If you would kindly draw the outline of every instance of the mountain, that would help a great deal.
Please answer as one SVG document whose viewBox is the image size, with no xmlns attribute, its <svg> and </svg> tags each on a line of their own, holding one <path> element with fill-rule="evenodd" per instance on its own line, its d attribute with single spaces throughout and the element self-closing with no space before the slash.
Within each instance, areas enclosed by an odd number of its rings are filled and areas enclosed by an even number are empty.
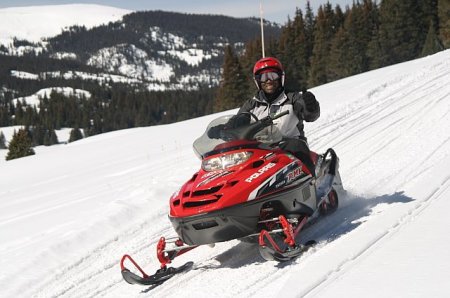
<svg viewBox="0 0 450 298">
<path fill-rule="evenodd" d="M 117 85 L 126 85 L 129 89 L 154 90 L 172 90 L 208 88 L 217 86 L 220 78 L 220 69 L 223 63 L 223 53 L 225 44 L 232 44 L 238 50 L 243 50 L 244 43 L 259 36 L 260 25 L 257 19 L 241 19 L 217 15 L 184 14 L 160 11 L 144 11 L 127 13 L 123 10 L 113 11 L 115 17 L 108 24 L 101 24 L 105 20 L 100 13 L 97 26 L 76 25 L 65 27 L 62 33 L 39 41 L 16 38 L 12 44 L 0 46 L 0 79 L 2 83 L 0 91 L 13 93 L 13 97 L 28 96 L 44 88 L 53 87 L 71 87 L 93 92 L 94 88 L 110 89 Z M 92 23 L 91 18 L 83 18 L 82 14 L 91 16 L 103 8 L 98 6 L 73 6 L 47 6 L 46 13 L 50 15 L 60 15 L 60 19 L 64 19 L 67 14 L 71 16 L 80 15 L 80 22 Z M 265 22 L 265 34 L 269 37 L 280 35 L 281 29 L 278 25 Z M 44 17 L 42 10 L 37 10 L 34 22 L 40 24 Z M 3 9 L 0 13 L 7 16 L 14 15 L 14 10 Z M 111 15 L 109 7 L 102 15 Z M 34 8 L 29 8 L 25 11 L 34 14 Z M 7 26 L 7 31 L 11 32 L 15 29 Z"/>
<path fill-rule="evenodd" d="M 450 270 L 450 237 L 448 231 L 450 220 L 446 213 L 450 208 L 450 136 L 448 130 L 450 126 L 450 49 L 431 56 L 357 75 L 312 89 L 320 102 L 322 114 L 318 121 L 306 125 L 305 129 L 311 148 L 320 153 L 333 146 L 340 159 L 340 172 L 348 195 L 340 199 L 340 207 L 336 212 L 305 230 L 300 241 L 315 239 L 318 245 L 293 262 L 282 264 L 263 261 L 256 247 L 236 240 L 218 244 L 214 247 L 200 247 L 176 259 L 174 266 L 194 260 L 193 269 L 153 288 L 130 286 L 120 276 L 119 259 L 125 253 L 131 253 L 145 270 L 152 273 L 160 266 L 155 256 L 158 237 L 175 235 L 167 217 L 169 197 L 201 166 L 192 150 L 192 142 L 203 133 L 208 123 L 220 115 L 237 112 L 234 110 L 167 125 L 122 130 L 91 137 L 69 144 L 35 148 L 36 155 L 6 162 L 0 155 L 0 267 L 0 287 L 5 297 L 221 297 L 446 297 L 450 291 L 450 285 L 447 281 Z"/>
<path fill-rule="evenodd" d="M 67 23 L 75 22 L 74 15 L 84 13 L 87 17 L 79 17 L 90 26 L 76 25 L 66 27 L 60 34 L 36 41 L 15 38 L 11 44 L 0 46 L 0 128 L 19 125 L 29 126 L 34 145 L 44 144 L 43 135 L 64 127 L 81 128 L 86 136 L 127 128 L 170 123 L 211 113 L 215 94 L 220 80 L 225 46 L 230 43 L 238 51 L 242 51 L 246 42 L 259 36 L 260 27 L 258 19 L 240 19 L 217 15 L 186 14 L 158 11 L 145 11 L 119 14 L 115 11 L 110 22 L 105 24 L 99 16 L 95 27 L 90 19 L 102 6 L 47 6 L 43 10 L 54 18 L 58 13 L 62 19 L 67 15 Z M 282 30 L 278 25 L 266 22 L 265 31 L 267 38 L 278 36 Z M 46 14 L 41 10 L 31 8 L 25 9 L 25 14 L 34 15 L 33 22 L 40 23 Z M 5 11 L 13 15 L 13 9 Z M 45 20 L 44 25 L 52 21 Z"/>
<path fill-rule="evenodd" d="M 2 8 L 0 10 L 0 44 L 7 45 L 13 42 L 14 38 L 31 42 L 40 42 L 42 39 L 60 34 L 64 29 L 75 25 L 84 26 L 89 29 L 96 26 L 119 20 L 126 14 L 130 13 L 133 11 L 108 6 L 92 4 L 67 4 L 65 5 L 50 5 Z"/>
</svg>

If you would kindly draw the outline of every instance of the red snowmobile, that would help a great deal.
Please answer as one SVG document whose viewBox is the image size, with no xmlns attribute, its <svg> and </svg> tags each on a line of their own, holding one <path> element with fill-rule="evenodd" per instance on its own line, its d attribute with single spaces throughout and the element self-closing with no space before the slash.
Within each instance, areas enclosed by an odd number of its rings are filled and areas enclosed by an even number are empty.
<svg viewBox="0 0 450 298">
<path fill-rule="evenodd" d="M 338 194 L 343 190 L 338 170 L 339 162 L 334 150 L 330 148 L 322 155 L 311 152 L 311 156 L 315 165 L 315 175 L 308 170 L 301 160 L 279 148 L 282 137 L 274 122 L 288 111 L 258 120 L 253 114 L 245 115 L 253 118 L 250 123 L 233 128 L 227 126 L 231 116 L 223 116 L 211 122 L 203 135 L 194 142 L 194 150 L 202 161 L 201 169 L 170 198 L 170 211 L 169 218 L 178 236 L 171 240 L 161 237 L 157 246 L 157 255 L 162 267 L 152 275 L 146 274 L 138 264 L 128 255 L 124 255 L 121 261 L 122 276 L 128 283 L 147 285 L 158 284 L 191 267 L 193 263 L 189 262 L 180 267 L 167 267 L 173 259 L 201 245 L 210 244 L 236 239 L 258 242 L 261 256 L 266 260 L 287 261 L 298 256 L 316 242 L 312 241 L 300 244 L 297 237 L 306 224 L 319 216 L 329 214 L 338 208 Z M 133 264 L 142 276 L 137 275 L 124 266 L 127 261 Z M 212 131 L 216 132 L 216 136 L 211 136 Z"/>
</svg>

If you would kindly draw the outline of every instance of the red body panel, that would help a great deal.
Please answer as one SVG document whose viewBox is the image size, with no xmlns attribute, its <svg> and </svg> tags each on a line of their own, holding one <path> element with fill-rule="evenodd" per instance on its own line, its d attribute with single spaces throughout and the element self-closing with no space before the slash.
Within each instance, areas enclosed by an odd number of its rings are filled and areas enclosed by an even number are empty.
<svg viewBox="0 0 450 298">
<path fill-rule="evenodd" d="M 251 194 L 265 181 L 269 179 L 292 163 L 297 163 L 300 168 L 303 164 L 295 157 L 280 150 L 271 150 L 256 148 L 249 149 L 240 149 L 214 155 L 207 157 L 211 158 L 226 154 L 245 151 L 252 152 L 252 156 L 245 163 L 224 170 L 209 172 L 202 169 L 198 172 L 187 182 L 183 185 L 179 191 L 172 195 L 170 202 L 170 217 L 180 217 L 191 216 L 205 213 L 246 202 L 250 199 L 259 199 Z M 296 173 L 286 173 L 286 175 L 297 175 L 303 172 L 308 173 L 304 166 L 301 171 L 297 170 Z"/>
</svg>

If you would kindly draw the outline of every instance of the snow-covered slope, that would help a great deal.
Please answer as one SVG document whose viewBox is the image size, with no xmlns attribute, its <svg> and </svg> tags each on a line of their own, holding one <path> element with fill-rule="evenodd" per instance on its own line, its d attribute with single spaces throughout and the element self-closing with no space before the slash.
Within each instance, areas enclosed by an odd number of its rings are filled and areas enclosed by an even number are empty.
<svg viewBox="0 0 450 298">
<path fill-rule="evenodd" d="M 319 120 L 306 126 L 311 148 L 322 153 L 329 145 L 337 150 L 341 163 L 341 175 L 349 196 L 341 199 L 340 209 L 306 230 L 302 239 L 316 239 L 320 244 L 296 260 L 286 265 L 263 261 L 256 247 L 236 240 L 217 244 L 214 248 L 200 247 L 176 260 L 174 266 L 190 260 L 196 262 L 193 269 L 154 288 L 127 285 L 121 278 L 119 261 L 122 254 L 131 253 L 150 273 L 158 268 L 154 245 L 161 235 L 174 235 L 168 218 L 168 198 L 200 166 L 190 146 L 217 114 L 169 125 L 118 131 L 89 138 L 70 144 L 37 149 L 37 155 L 0 164 L 0 285 L 4 297 L 140 297 L 144 296 L 165 297 L 381 297 L 447 297 L 450 290 L 447 280 L 450 273 L 450 220 L 446 213 L 450 210 L 450 85 L 450 50 L 432 56 L 369 72 L 312 89 L 321 103 L 322 115 Z"/>
<path fill-rule="evenodd" d="M 87 28 L 89 28 L 113 21 L 119 20 L 122 16 L 132 12 L 128 10 L 107 6 L 91 4 L 69 4 L 65 5 L 56 5 L 17 7 L 6 8 L 0 9 L 0 44 L 9 44 L 15 36 L 19 39 L 25 39 L 36 43 L 45 37 L 50 37 L 61 33 L 63 28 L 75 25 L 83 25 Z"/>
</svg>

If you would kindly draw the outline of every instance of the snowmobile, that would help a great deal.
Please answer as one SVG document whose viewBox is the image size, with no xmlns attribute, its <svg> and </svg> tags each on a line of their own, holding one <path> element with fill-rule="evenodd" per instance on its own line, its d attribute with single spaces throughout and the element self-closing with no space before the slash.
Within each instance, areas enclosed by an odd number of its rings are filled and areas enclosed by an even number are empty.
<svg viewBox="0 0 450 298">
<path fill-rule="evenodd" d="M 286 261 L 296 258 L 316 242 L 312 240 L 299 244 L 298 235 L 307 224 L 320 216 L 329 214 L 338 208 L 338 196 L 343 190 L 338 170 L 339 160 L 334 150 L 330 148 L 324 154 L 310 153 L 315 166 L 315 173 L 311 173 L 301 160 L 291 154 L 280 149 L 279 145 L 284 139 L 274 123 L 281 117 L 287 115 L 288 111 L 260 119 L 250 113 L 244 113 L 251 121 L 243 125 L 227 126 L 232 116 L 223 116 L 211 122 L 203 135 L 194 142 L 194 150 L 201 160 L 201 169 L 197 172 L 177 191 L 170 198 L 170 211 L 169 218 L 178 236 L 172 239 L 161 237 L 156 247 L 158 260 L 162 266 L 152 275 L 146 274 L 130 255 L 123 255 L 121 262 L 122 277 L 130 284 L 152 285 L 159 284 L 177 274 L 190 268 L 194 263 L 189 262 L 180 267 L 168 267 L 175 258 L 201 245 L 212 245 L 216 243 L 235 239 L 258 242 L 260 254 L 265 260 Z M 132 263 L 142 276 L 132 272 L 125 266 L 125 262 Z"/>
</svg>

